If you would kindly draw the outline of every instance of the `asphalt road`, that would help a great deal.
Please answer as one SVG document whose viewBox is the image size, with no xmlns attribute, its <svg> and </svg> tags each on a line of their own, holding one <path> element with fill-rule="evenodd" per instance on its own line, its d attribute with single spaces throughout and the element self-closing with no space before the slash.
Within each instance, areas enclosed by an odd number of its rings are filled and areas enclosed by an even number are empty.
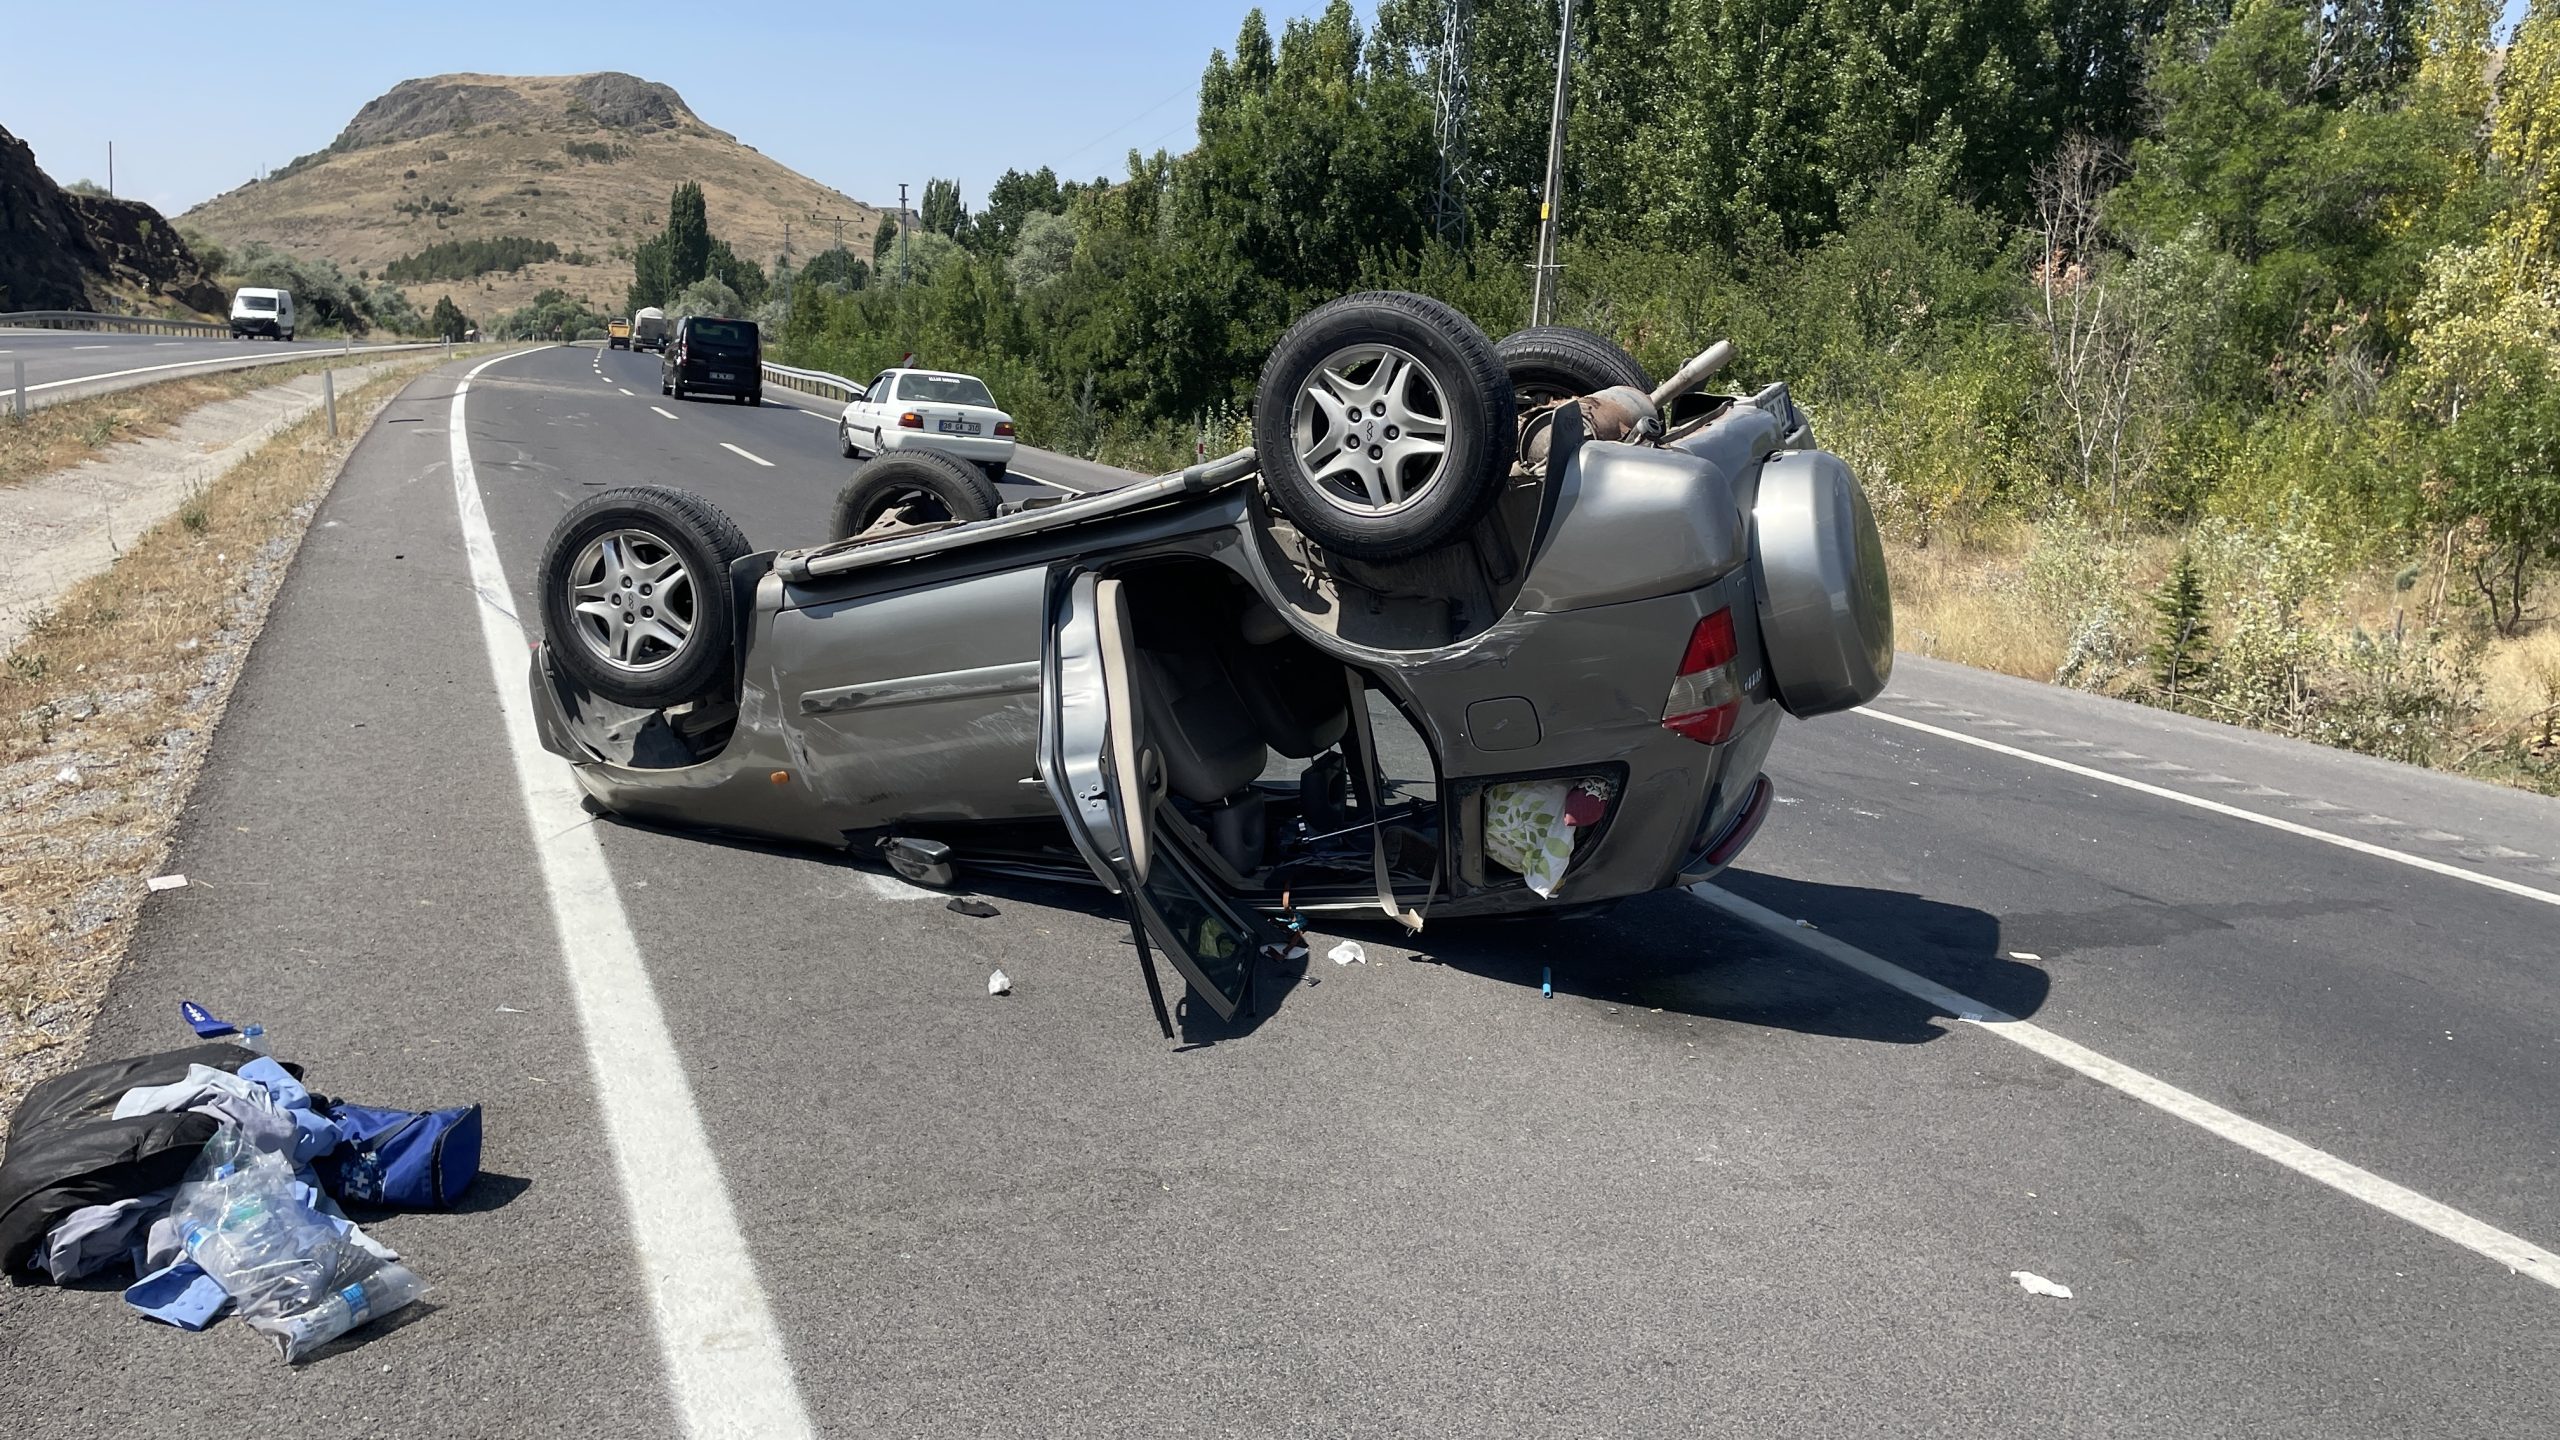
<svg viewBox="0 0 2560 1440">
<path fill-rule="evenodd" d="M 480 616 L 447 460 L 456 365 L 414 384 L 366 440 L 322 511 L 222 725 L 170 861 L 195 883 L 152 898 L 91 1047 L 100 1056 L 176 1044 L 178 998 L 257 1016 L 321 1088 L 384 1104 L 489 1103 L 489 1172 L 466 1214 L 391 1216 L 376 1229 L 438 1287 L 424 1312 L 290 1373 L 234 1321 L 194 1337 L 132 1320 L 108 1292 L 0 1291 L 0 1427 L 30 1435 L 786 1433 L 795 1414 L 816 1434 L 2546 1436 L 2560 1429 L 2560 1289 L 2236 1143 L 2158 1089 L 2172 1086 L 2529 1243 L 2560 1240 L 2553 1115 L 2560 806 L 2525 796 L 1909 659 L 1884 705 L 1787 730 L 1771 762 L 1785 803 L 1722 889 L 1784 918 L 1749 924 L 1709 897 L 1661 895 L 1573 924 L 1433 925 L 1413 948 L 1361 926 L 1368 964 L 1314 964 L 1259 1022 L 1156 1036 L 1119 922 L 1087 892 L 1001 885 L 987 921 L 840 858 L 527 814 Z M 825 411 L 661 403 L 651 357 L 553 348 L 487 365 L 466 397 L 468 445 L 508 595 L 521 610 L 535 549 L 563 508 L 597 487 L 646 478 L 708 493 L 761 545 L 809 539 L 844 472 Z M 570 915 L 624 922 L 654 1010 L 594 1005 L 596 934 Z M 671 1244 L 659 1193 L 694 1184 L 692 1116 L 725 1194 Z M 769 1347 L 794 1378 L 748 1395 L 691 1382 Z M 678 1066 L 656 1088 L 598 1087 L 655 1046 L 657 1015 Z M 671 1283 L 728 1235 L 748 1258 L 712 1293 Z M 2073 1042 L 2116 1066 L 2104 1084 L 2029 1047 L 2036 1034 Z M 610 874 L 564 900 L 557 863 L 585 845 Z M 2070 1285 L 2071 1301 L 2027 1294 L 2014 1269 Z M 1899 989 L 1836 957 L 1902 966 Z"/>
<path fill-rule="evenodd" d="M 290 342 L 0 328 L 0 409 L 10 404 L 22 362 L 30 407 L 182 376 L 296 358 L 321 358 L 349 347 L 336 340 L 300 339 Z M 404 342 L 353 343 L 352 350 L 421 348 Z"/>
</svg>

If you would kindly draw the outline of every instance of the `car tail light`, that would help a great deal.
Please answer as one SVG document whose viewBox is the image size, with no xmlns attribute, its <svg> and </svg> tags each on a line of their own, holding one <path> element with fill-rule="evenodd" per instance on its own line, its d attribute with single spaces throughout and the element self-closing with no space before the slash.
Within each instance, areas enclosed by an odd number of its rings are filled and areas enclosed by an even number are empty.
<svg viewBox="0 0 2560 1440">
<path fill-rule="evenodd" d="M 1706 856 L 1707 865 L 1720 867 L 1729 863 L 1753 838 L 1765 817 L 1774 794 L 1774 786 L 1766 775 L 1757 777 L 1744 805 Z"/>
<path fill-rule="evenodd" d="M 914 429 L 922 429 L 922 418 L 918 412 L 909 411 L 901 414 L 898 422 L 901 428 Z"/>
<path fill-rule="evenodd" d="M 1009 438 L 1015 436 L 1015 427 L 1011 421 L 1000 421 L 995 425 L 993 433 L 995 436 Z"/>
<path fill-rule="evenodd" d="M 1699 620 L 1688 640 L 1668 696 L 1661 721 L 1663 727 L 1700 743 L 1718 744 L 1730 739 L 1738 722 L 1740 694 L 1731 669 L 1739 651 L 1731 610 L 1723 608 Z"/>
</svg>

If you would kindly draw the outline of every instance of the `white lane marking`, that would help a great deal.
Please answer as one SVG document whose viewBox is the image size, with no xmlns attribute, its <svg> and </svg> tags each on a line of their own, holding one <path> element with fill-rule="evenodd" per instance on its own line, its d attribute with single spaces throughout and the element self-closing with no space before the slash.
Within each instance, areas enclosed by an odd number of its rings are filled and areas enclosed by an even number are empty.
<svg viewBox="0 0 2560 1440">
<path fill-rule="evenodd" d="M 1863 975 L 2318 1182 L 2553 1287 L 2560 1288 L 2560 1255 L 2530 1242 L 2035 1025 L 1710 884 L 1689 887 L 1699 900 Z"/>
<path fill-rule="evenodd" d="M 290 361 L 304 357 L 289 352 L 283 355 L 250 357 L 234 353 L 203 359 L 175 362 L 91 375 L 27 386 L 29 394 L 76 385 L 89 385 L 136 375 L 212 365 L 230 365 L 240 369 Z M 405 344 L 368 346 L 369 350 L 409 350 L 435 348 L 437 341 Z"/>
<path fill-rule="evenodd" d="M 92 351 L 109 349 L 114 347 L 102 344 L 94 344 L 90 345 L 75 345 L 70 348 L 76 351 Z"/>
<path fill-rule="evenodd" d="M 634 397 L 634 393 L 626 388 L 617 387 L 619 393 L 627 397 Z"/>
<path fill-rule="evenodd" d="M 726 442 L 720 442 L 721 447 L 730 451 L 762 467 L 773 468 L 773 463 L 762 458 L 733 444 Z"/>
<path fill-rule="evenodd" d="M 514 614 L 466 439 L 465 404 L 471 381 L 494 363 L 534 351 L 520 351 L 483 362 L 469 371 L 454 392 L 449 425 L 454 490 L 487 652 L 530 828 L 580 1022 L 671 1389 L 686 1430 L 695 1437 L 801 1437 L 812 1433 L 785 1350 L 630 925 L 567 764 L 541 749 L 527 685 L 526 636 Z"/>
<path fill-rule="evenodd" d="M 2546 904 L 2560 906 L 2560 894 L 2275 817 L 1969 735 L 1869 707 L 1861 707 L 1855 712 L 1879 721 L 1905 727 L 2183 805 L 2259 825 Z M 2315 801 L 2302 803 L 2334 810 L 2342 808 Z"/>
<path fill-rule="evenodd" d="M 1086 494 L 1091 492 L 1055 480 L 1014 469 L 1008 469 L 1007 478 L 1012 479 L 1025 480 L 1057 489 L 1072 494 Z"/>
<path fill-rule="evenodd" d="M 659 406 L 651 405 L 649 408 L 664 418 L 674 420 L 678 418 L 675 414 Z"/>
</svg>

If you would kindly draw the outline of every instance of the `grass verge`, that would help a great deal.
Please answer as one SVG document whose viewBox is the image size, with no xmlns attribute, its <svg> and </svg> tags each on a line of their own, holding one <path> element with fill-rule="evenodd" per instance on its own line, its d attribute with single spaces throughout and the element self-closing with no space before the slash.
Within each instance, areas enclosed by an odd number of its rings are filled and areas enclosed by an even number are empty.
<svg viewBox="0 0 2560 1440">
<path fill-rule="evenodd" d="M 0 1113 L 13 1106 L 26 1087 L 71 1062 L 120 960 L 151 875 L 157 874 L 211 734 L 315 508 L 381 407 L 439 355 L 384 375 L 340 397 L 342 439 L 332 440 L 318 413 L 287 429 L 130 547 L 110 570 L 78 584 L 26 635 L 0 672 L 0 886 Z"/>
<path fill-rule="evenodd" d="M 197 408 L 276 385 L 294 377 L 386 359 L 400 360 L 406 351 L 371 357 L 360 351 L 348 356 L 331 356 L 179 377 L 103 394 L 61 401 L 30 410 L 23 421 L 6 415 L 7 396 L 0 392 L 0 487 L 12 486 L 88 460 L 121 441 L 162 433 Z"/>
</svg>

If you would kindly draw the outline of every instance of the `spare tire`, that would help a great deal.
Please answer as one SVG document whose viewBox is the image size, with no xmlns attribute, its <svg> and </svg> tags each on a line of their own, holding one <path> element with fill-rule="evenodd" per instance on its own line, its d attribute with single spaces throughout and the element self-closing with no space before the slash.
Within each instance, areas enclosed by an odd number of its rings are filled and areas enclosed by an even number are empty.
<svg viewBox="0 0 2560 1440">
<path fill-rule="evenodd" d="M 893 518 L 911 526 L 948 521 L 967 523 L 988 519 L 996 513 L 999 495 L 984 473 L 975 467 L 937 453 L 920 451 L 886 453 L 861 465 L 835 498 L 829 534 L 835 540 L 851 538 Z"/>
<path fill-rule="evenodd" d="M 1614 342 L 1596 332 L 1565 326 L 1537 326 L 1514 332 L 1497 343 L 1496 349 L 1514 390 L 1517 406 L 1523 410 L 1624 385 L 1649 394 L 1655 385 L 1640 364 Z"/>
<path fill-rule="evenodd" d="M 1779 701 L 1790 713 L 1803 718 L 1849 709 L 1875 699 L 1890 678 L 1894 649 L 1892 601 L 1878 528 L 1862 488 L 1844 461 L 1824 450 L 1801 450 L 1776 454 L 1763 464 L 1753 504 L 1750 542 L 1766 658 Z"/>
<path fill-rule="evenodd" d="M 633 487 L 606 491 L 576 506 L 562 519 L 543 548 L 537 582 L 547 648 L 559 668 L 594 694 L 634 708 L 659 709 L 697 698 L 726 678 L 734 634 L 729 569 L 750 550 L 745 537 L 723 512 L 699 496 L 667 487 Z"/>
<path fill-rule="evenodd" d="M 1422 554 L 1458 539 L 1505 487 L 1516 446 L 1516 403 L 1491 342 L 1459 312 L 1435 299 L 1399 292 L 1370 292 L 1337 299 L 1305 315 L 1279 342 L 1261 376 L 1253 424 L 1261 480 L 1278 507 L 1308 539 L 1329 552 L 1362 561 L 1393 561 Z"/>
</svg>

